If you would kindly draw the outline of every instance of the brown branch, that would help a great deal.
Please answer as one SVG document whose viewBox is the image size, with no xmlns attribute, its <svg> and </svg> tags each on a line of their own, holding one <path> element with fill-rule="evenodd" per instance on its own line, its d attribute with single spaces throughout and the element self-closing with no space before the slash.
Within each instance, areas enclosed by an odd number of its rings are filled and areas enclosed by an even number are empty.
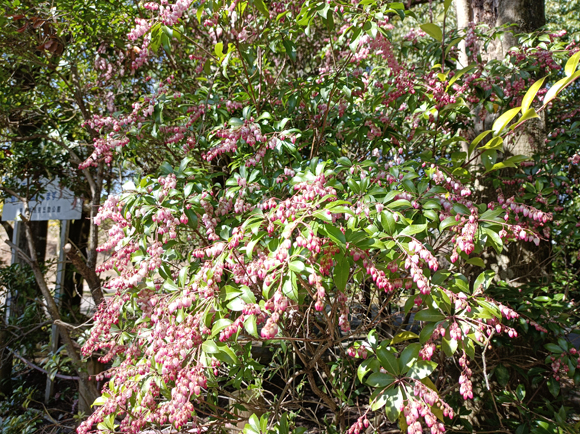
<svg viewBox="0 0 580 434">
<path fill-rule="evenodd" d="M 96 306 L 99 306 L 104 300 L 104 295 L 102 289 L 100 280 L 95 270 L 87 265 L 76 247 L 73 247 L 69 242 L 63 247 L 67 257 L 81 275 L 87 282 L 90 288 L 91 294 Z"/>
<path fill-rule="evenodd" d="M 7 347 L 6 349 L 17 358 L 23 362 L 30 367 L 43 373 L 50 376 L 50 372 L 49 372 L 42 368 L 25 359 L 11 349 Z M 80 377 L 76 376 L 70 376 L 56 373 L 54 376 L 61 379 L 68 380 L 80 380 Z"/>
<path fill-rule="evenodd" d="M 14 229 L 13 228 L 7 221 L 2 220 L 0 223 L 6 232 L 9 240 L 12 240 L 13 238 Z"/>
</svg>

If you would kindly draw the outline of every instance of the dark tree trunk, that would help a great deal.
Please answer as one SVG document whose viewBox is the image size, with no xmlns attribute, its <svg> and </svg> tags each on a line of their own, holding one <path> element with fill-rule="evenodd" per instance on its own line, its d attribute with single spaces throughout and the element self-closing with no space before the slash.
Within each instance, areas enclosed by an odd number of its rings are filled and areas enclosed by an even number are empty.
<svg viewBox="0 0 580 434">
<path fill-rule="evenodd" d="M 80 308 L 83 291 L 83 285 L 84 281 L 83 277 L 72 263 L 66 263 L 65 276 L 63 283 L 63 291 L 61 308 L 63 312 L 70 311 L 76 315 L 80 313 Z M 87 252 L 87 246 L 90 229 L 90 221 L 86 218 L 87 216 L 83 214 L 82 218 L 71 223 L 69 229 L 69 236 L 67 241 L 77 246 L 82 255 L 86 258 Z"/>
</svg>

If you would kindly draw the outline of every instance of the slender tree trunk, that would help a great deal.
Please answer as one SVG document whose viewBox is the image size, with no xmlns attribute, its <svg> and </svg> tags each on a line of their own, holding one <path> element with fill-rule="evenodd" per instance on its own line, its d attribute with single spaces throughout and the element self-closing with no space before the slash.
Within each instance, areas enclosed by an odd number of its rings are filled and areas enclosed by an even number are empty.
<svg viewBox="0 0 580 434">
<path fill-rule="evenodd" d="M 486 24 L 490 29 L 504 25 L 511 25 L 511 31 L 505 32 L 501 38 L 491 42 L 480 55 L 486 61 L 495 60 L 502 61 L 510 49 L 517 46 L 516 34 L 536 31 L 545 24 L 545 7 L 544 0 L 455 0 L 458 29 L 465 29 L 472 25 Z M 549 240 L 542 242 L 538 248 L 532 243 L 522 243 L 506 248 L 501 255 L 492 255 L 489 262 L 501 279 L 512 280 L 517 283 L 533 282 L 538 283 L 538 279 L 548 277 L 551 259 L 551 245 Z M 506 158 L 511 155 L 524 155 L 530 157 L 543 149 L 546 136 L 545 121 L 543 117 L 526 122 L 519 135 L 504 144 Z M 490 129 L 499 114 L 489 114 L 473 113 L 475 118 L 473 136 Z M 484 201 L 497 200 L 497 193 L 492 185 L 482 185 L 481 192 Z M 470 62 L 464 41 L 460 42 L 459 67 L 466 67 Z M 504 186 L 503 193 L 506 198 L 519 194 L 516 187 Z M 514 169 L 506 169 L 502 174 L 508 176 L 515 174 Z"/>
<path fill-rule="evenodd" d="M 83 292 L 83 286 L 84 280 L 82 274 L 73 264 L 67 263 L 65 269 L 65 276 L 62 288 L 63 288 L 62 301 L 61 308 L 63 312 L 71 311 L 76 315 L 80 314 L 80 309 Z M 83 213 L 83 216 L 70 224 L 69 233 L 69 239 L 72 244 L 77 247 L 82 255 L 86 257 L 87 253 L 87 243 L 90 231 L 90 222 L 87 218 L 87 215 Z"/>
</svg>

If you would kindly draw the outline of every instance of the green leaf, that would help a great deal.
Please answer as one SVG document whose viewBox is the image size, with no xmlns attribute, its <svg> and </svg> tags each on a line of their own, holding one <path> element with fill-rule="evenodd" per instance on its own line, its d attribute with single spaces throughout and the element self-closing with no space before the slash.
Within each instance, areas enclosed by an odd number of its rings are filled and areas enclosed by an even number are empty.
<svg viewBox="0 0 580 434">
<path fill-rule="evenodd" d="M 294 271 L 296 273 L 302 273 L 306 268 L 305 264 L 302 261 L 298 260 L 292 260 L 288 265 L 290 270 Z"/>
<path fill-rule="evenodd" d="M 432 308 L 431 308 L 424 310 L 420 311 L 415 315 L 414 320 L 418 321 L 437 322 L 445 319 L 445 316 L 438 311 Z"/>
<path fill-rule="evenodd" d="M 489 228 L 482 228 L 482 230 L 486 235 L 487 233 L 487 243 L 493 247 L 499 255 L 503 249 L 503 242 L 498 233 L 493 230 Z"/>
<path fill-rule="evenodd" d="M 575 71 L 579 61 L 580 57 L 580 51 L 578 52 L 577 52 L 572 56 L 568 60 L 565 67 L 565 73 L 567 77 L 568 77 L 572 76 Z"/>
<path fill-rule="evenodd" d="M 453 39 L 447 46 L 445 49 L 445 56 L 446 58 L 452 48 L 464 39 L 464 37 L 460 37 Z"/>
<path fill-rule="evenodd" d="M 443 34 L 441 28 L 435 24 L 431 23 L 427 23 L 420 26 L 423 31 L 424 31 L 432 37 L 439 42 L 442 42 L 443 38 Z"/>
<path fill-rule="evenodd" d="M 516 389 L 515 393 L 519 401 L 522 402 L 524 399 L 526 395 L 526 391 L 525 388 L 523 384 L 519 384 Z"/>
<path fill-rule="evenodd" d="M 487 271 L 482 272 L 477 278 L 474 283 L 474 292 L 478 290 L 480 287 L 484 287 L 481 289 L 485 290 L 491 282 L 495 276 L 495 272 L 490 270 L 485 270 Z"/>
<path fill-rule="evenodd" d="M 213 340 L 208 340 L 202 343 L 202 349 L 205 353 L 210 354 L 214 354 L 219 353 L 219 349 L 216 344 Z"/>
<path fill-rule="evenodd" d="M 215 322 L 212 328 L 211 337 L 215 336 L 222 330 L 233 323 L 233 321 L 229 319 L 225 318 L 223 318 Z"/>
<path fill-rule="evenodd" d="M 512 156 L 505 160 L 497 163 L 492 166 L 485 172 L 488 173 L 497 170 L 509 167 L 514 168 L 519 164 L 524 161 L 531 159 L 524 155 L 516 155 Z"/>
<path fill-rule="evenodd" d="M 500 134 L 511 121 L 520 111 L 522 107 L 518 107 L 511 109 L 501 115 L 494 123 L 492 128 L 495 136 L 496 135 Z"/>
<path fill-rule="evenodd" d="M 227 304 L 227 308 L 232 311 L 237 312 L 241 311 L 245 308 L 247 303 L 242 300 L 241 298 L 237 297 L 232 300 Z"/>
<path fill-rule="evenodd" d="M 498 150 L 503 151 L 503 138 L 498 136 L 493 138 L 484 145 L 479 148 L 479 149 L 484 150 Z"/>
<path fill-rule="evenodd" d="M 471 213 L 470 209 L 466 206 L 462 204 L 458 203 L 456 203 L 453 205 L 453 209 L 457 214 L 464 215 L 470 215 Z"/>
<path fill-rule="evenodd" d="M 254 4 L 259 11 L 267 18 L 269 18 L 269 12 L 263 0 L 253 0 Z"/>
<path fill-rule="evenodd" d="M 395 231 L 396 223 L 395 221 L 392 213 L 388 211 L 383 211 L 380 217 L 381 221 L 381 225 L 386 233 L 389 235 L 393 235 Z"/>
<path fill-rule="evenodd" d="M 412 225 L 408 226 L 401 231 L 399 235 L 400 236 L 409 236 L 422 232 L 427 228 L 427 224 L 426 223 L 424 224 L 416 225 Z"/>
<path fill-rule="evenodd" d="M 494 370 L 494 375 L 497 379 L 499 384 L 503 387 L 505 387 L 509 381 L 510 377 L 509 371 L 507 369 L 504 365 L 500 363 Z"/>
<path fill-rule="evenodd" d="M 100 396 L 93 402 L 92 406 L 101 406 L 105 404 L 108 400 L 108 399 L 102 396 Z"/>
<path fill-rule="evenodd" d="M 403 331 L 395 335 L 391 341 L 391 344 L 396 344 L 407 340 L 418 339 L 419 335 L 410 331 Z M 413 297 L 408 298 L 413 301 Z"/>
<path fill-rule="evenodd" d="M 458 341 L 453 339 L 450 339 L 446 337 L 445 336 L 442 340 L 441 345 L 444 352 L 448 357 L 451 357 L 456 351 L 458 347 Z"/>
<path fill-rule="evenodd" d="M 289 298 L 294 301 L 298 302 L 298 291 L 295 274 L 291 271 L 289 271 L 289 275 L 285 277 L 282 289 L 283 293 Z"/>
<path fill-rule="evenodd" d="M 561 354 L 565 352 L 561 347 L 557 345 L 552 343 L 549 343 L 544 345 L 544 347 L 549 351 L 553 353 Z"/>
<path fill-rule="evenodd" d="M 417 360 L 410 368 L 406 375 L 411 378 L 418 380 L 421 380 L 429 376 L 437 367 L 437 363 L 430 361 L 421 360 Z"/>
<path fill-rule="evenodd" d="M 399 409 L 403 407 L 404 399 L 403 393 L 401 387 L 395 387 L 387 390 L 385 393 L 388 397 L 386 409 L 386 414 L 390 421 L 396 421 L 400 413 Z"/>
<path fill-rule="evenodd" d="M 332 223 L 332 219 L 331 212 L 327 210 L 323 209 L 325 210 L 317 210 L 311 214 L 315 217 L 328 223 Z"/>
<path fill-rule="evenodd" d="M 537 93 L 543 84 L 546 77 L 543 77 L 535 82 L 528 90 L 525 95 L 522 101 L 521 110 L 524 115 L 528 111 Z"/>
<path fill-rule="evenodd" d="M 214 51 L 217 57 L 220 59 L 224 57 L 223 48 L 223 44 L 222 42 L 218 42 L 214 47 Z"/>
<path fill-rule="evenodd" d="M 194 211 L 191 209 L 185 209 L 184 212 L 188 219 L 188 226 L 189 226 L 194 229 L 197 228 L 198 222 L 198 218 Z"/>
<path fill-rule="evenodd" d="M 537 118 L 539 118 L 539 116 L 533 107 L 524 112 L 518 122 L 510 126 L 510 130 L 514 130 L 515 129 L 524 122 L 530 119 Z"/>
<path fill-rule="evenodd" d="M 337 261 L 337 262 L 334 268 L 334 272 L 333 276 L 335 285 L 339 291 L 344 291 L 349 278 L 350 266 L 348 259 L 341 254 Z"/>
<path fill-rule="evenodd" d="M 452 0 L 444 0 L 444 11 L 446 14 L 449 8 L 452 3 Z"/>
<path fill-rule="evenodd" d="M 371 406 L 371 410 L 374 411 L 378 410 L 386 405 L 387 401 L 388 401 L 389 395 L 387 395 L 387 391 L 383 391 L 372 401 Z M 388 389 L 391 390 L 393 389 Z"/>
<path fill-rule="evenodd" d="M 441 232 L 447 228 L 451 226 L 454 226 L 460 224 L 460 220 L 458 222 L 454 216 L 449 216 L 451 217 L 448 217 L 440 223 L 439 227 L 439 231 Z"/>
<path fill-rule="evenodd" d="M 389 204 L 388 206 L 390 209 L 399 208 L 407 208 L 411 207 L 411 203 L 407 200 L 403 199 L 399 199 Z"/>
<path fill-rule="evenodd" d="M 570 79 L 575 76 L 573 75 L 570 77 L 566 77 L 558 81 L 550 87 L 550 88 L 544 96 L 543 103 L 544 107 L 546 105 L 557 96 L 558 92 L 559 93 L 568 83 L 569 85 Z"/>
<path fill-rule="evenodd" d="M 479 134 L 472 142 L 469 147 L 468 154 L 470 156 L 475 148 L 488 134 L 492 132 L 492 130 L 488 130 Z"/>
<path fill-rule="evenodd" d="M 560 389 L 560 383 L 553 378 L 550 378 L 547 383 L 550 393 L 555 397 L 559 396 Z"/>
<path fill-rule="evenodd" d="M 456 72 L 456 73 L 450 80 L 446 88 L 446 93 L 450 87 L 462 76 L 476 67 L 476 63 L 472 64 L 471 64 L 464 68 Z M 455 41 L 459 42 L 459 41 L 464 38 L 458 38 L 452 41 L 452 45 Z"/>
<path fill-rule="evenodd" d="M 396 357 L 392 353 L 388 351 L 384 348 L 381 347 L 377 349 L 376 354 L 380 362 L 382 367 L 388 372 L 395 375 L 399 375 L 400 373 L 399 366 Z"/>
<path fill-rule="evenodd" d="M 421 349 L 421 344 L 417 343 L 414 343 L 409 345 L 402 351 L 398 360 L 399 369 L 402 374 L 405 374 L 408 370 L 411 364 L 412 364 L 417 360 L 419 352 Z"/>
<path fill-rule="evenodd" d="M 362 383 L 364 378 L 368 372 L 372 371 L 372 367 L 370 366 L 372 361 L 376 361 L 376 359 L 372 358 L 374 359 L 367 359 L 362 362 L 357 369 L 357 376 L 360 382 Z"/>
<path fill-rule="evenodd" d="M 323 228 L 331 240 L 335 242 L 339 247 L 346 247 L 346 240 L 345 236 L 340 229 L 334 226 L 330 225 L 325 225 Z"/>
<path fill-rule="evenodd" d="M 297 58 L 297 53 L 296 46 L 293 41 L 287 39 L 283 39 L 283 41 L 282 41 L 286 51 L 286 53 L 290 58 L 293 62 L 295 62 Z"/>
<path fill-rule="evenodd" d="M 474 257 L 469 259 L 465 262 L 468 264 L 475 265 L 482 268 L 485 268 L 485 264 L 483 260 L 481 258 L 477 257 Z"/>
<path fill-rule="evenodd" d="M 394 382 L 394 377 L 388 374 L 382 373 L 374 373 L 370 375 L 366 382 L 369 386 L 374 387 L 386 387 Z"/>
<path fill-rule="evenodd" d="M 246 318 L 244 322 L 244 326 L 247 332 L 251 335 L 257 338 L 259 338 L 259 336 L 257 330 L 257 321 L 256 316 L 252 314 Z"/>
</svg>

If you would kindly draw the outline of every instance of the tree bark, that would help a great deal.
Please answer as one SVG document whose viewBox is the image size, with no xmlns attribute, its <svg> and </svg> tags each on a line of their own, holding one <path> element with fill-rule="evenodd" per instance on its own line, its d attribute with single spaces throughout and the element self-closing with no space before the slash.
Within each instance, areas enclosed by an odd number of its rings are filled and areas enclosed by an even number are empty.
<svg viewBox="0 0 580 434">
<path fill-rule="evenodd" d="M 489 45 L 486 51 L 487 60 L 502 60 L 510 49 L 517 44 L 516 33 L 529 33 L 537 30 L 546 24 L 544 0 L 455 0 L 457 23 L 458 29 L 465 29 L 471 22 L 476 25 L 485 24 L 492 29 L 499 26 L 511 25 L 510 31 L 506 32 L 501 39 Z M 459 45 L 461 51 L 460 60 L 462 67 L 467 66 L 467 57 L 465 53 L 465 41 L 461 41 Z"/>
<path fill-rule="evenodd" d="M 91 294 L 96 306 L 97 306 L 105 299 L 102 291 L 100 279 L 93 268 L 88 267 L 76 248 L 68 244 L 65 247 L 67 257 L 87 282 L 91 291 Z"/>
<path fill-rule="evenodd" d="M 455 0 L 458 29 L 465 29 L 472 24 L 476 25 L 485 24 L 491 29 L 504 25 L 511 25 L 510 30 L 505 32 L 501 38 L 491 42 L 480 55 L 484 61 L 496 60 L 502 61 L 512 47 L 517 45 L 516 34 L 536 31 L 546 23 L 544 0 Z M 499 255 L 492 254 L 489 259 L 490 265 L 501 279 L 510 280 L 515 283 L 540 282 L 537 280 L 548 277 L 551 260 L 551 243 L 543 240 L 538 248 L 532 243 L 520 243 L 508 247 Z M 530 157 L 543 149 L 546 137 L 544 113 L 540 118 L 526 122 L 518 136 L 504 144 L 504 156 L 523 155 Z M 474 137 L 484 131 L 491 129 L 493 123 L 500 114 L 487 114 L 483 117 L 480 113 L 473 113 L 475 118 L 473 135 Z M 497 193 L 491 184 L 481 186 L 482 201 L 497 200 Z M 465 45 L 465 41 L 460 42 L 459 67 L 466 67 L 470 62 Z M 518 194 L 517 187 L 504 186 L 503 194 L 507 198 Z M 502 175 L 513 176 L 514 169 L 504 169 Z"/>
</svg>

